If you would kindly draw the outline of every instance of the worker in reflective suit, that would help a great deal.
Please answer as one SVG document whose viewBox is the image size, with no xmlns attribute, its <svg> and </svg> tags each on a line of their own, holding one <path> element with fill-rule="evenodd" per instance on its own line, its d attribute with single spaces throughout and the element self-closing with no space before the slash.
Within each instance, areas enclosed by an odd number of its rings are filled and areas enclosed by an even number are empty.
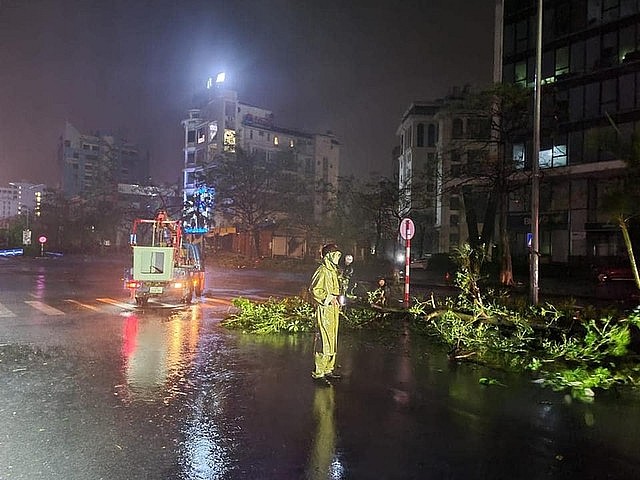
<svg viewBox="0 0 640 480">
<path fill-rule="evenodd" d="M 340 304 L 339 305 L 340 285 L 338 263 L 342 255 L 335 244 L 327 244 L 322 247 L 322 262 L 313 274 L 309 290 L 316 305 L 316 320 L 319 331 L 316 336 L 314 352 L 315 364 L 315 369 L 311 376 L 316 380 L 327 383 L 327 379 L 339 378 L 338 374 L 334 372 L 336 357 Z M 319 351 L 318 333 L 321 339 L 321 351 Z"/>
</svg>

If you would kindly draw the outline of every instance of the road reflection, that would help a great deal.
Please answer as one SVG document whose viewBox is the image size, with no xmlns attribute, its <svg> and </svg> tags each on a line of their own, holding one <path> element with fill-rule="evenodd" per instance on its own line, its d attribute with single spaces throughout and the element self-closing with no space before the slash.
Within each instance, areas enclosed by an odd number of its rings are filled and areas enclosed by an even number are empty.
<svg viewBox="0 0 640 480">
<path fill-rule="evenodd" d="M 167 405 L 176 395 L 186 395 L 190 387 L 187 376 L 194 359 L 198 342 L 202 319 L 201 311 L 198 305 L 183 310 L 150 312 L 132 312 L 127 314 L 123 325 L 122 344 L 123 370 L 125 381 L 120 396 L 123 401 L 142 401 L 153 402 L 161 400 Z"/>
<path fill-rule="evenodd" d="M 339 458 L 336 455 L 336 436 L 337 438 L 335 419 L 335 397 L 333 385 L 326 387 L 317 387 L 315 391 L 313 405 L 313 412 L 316 426 L 315 433 L 309 459 L 306 478 L 311 479 L 339 479 L 343 478 L 343 468 Z"/>
</svg>

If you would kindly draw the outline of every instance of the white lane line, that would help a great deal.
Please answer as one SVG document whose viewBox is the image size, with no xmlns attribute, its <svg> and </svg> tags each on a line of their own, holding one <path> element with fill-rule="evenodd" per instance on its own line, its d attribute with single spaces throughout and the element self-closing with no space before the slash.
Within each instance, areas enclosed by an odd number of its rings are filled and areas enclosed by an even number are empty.
<svg viewBox="0 0 640 480">
<path fill-rule="evenodd" d="M 126 303 L 119 302 L 110 298 L 97 298 L 96 300 L 100 302 L 120 307 L 121 308 L 129 309 L 133 309 L 134 305 Z"/>
<path fill-rule="evenodd" d="M 0 317 L 6 317 L 4 318 L 11 317 L 16 317 L 16 315 L 2 304 L 0 302 Z"/>
<path fill-rule="evenodd" d="M 75 300 L 71 299 L 66 299 L 65 301 L 82 307 L 88 309 L 95 311 L 99 311 L 101 310 L 97 307 L 91 305 L 85 304 Z"/>
<path fill-rule="evenodd" d="M 56 315 L 64 315 L 66 314 L 62 311 L 43 303 L 39 301 L 25 301 L 25 303 L 42 312 L 46 314 L 51 316 Z"/>
</svg>

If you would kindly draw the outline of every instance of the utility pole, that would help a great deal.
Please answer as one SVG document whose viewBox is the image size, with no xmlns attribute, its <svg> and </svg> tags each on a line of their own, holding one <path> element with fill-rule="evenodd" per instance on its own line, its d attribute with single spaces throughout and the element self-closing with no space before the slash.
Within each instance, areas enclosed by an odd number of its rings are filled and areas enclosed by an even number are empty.
<svg viewBox="0 0 640 480">
<path fill-rule="evenodd" d="M 543 0 L 538 0 L 537 25 L 536 62 L 535 72 L 534 105 L 533 143 L 532 162 L 531 208 L 531 221 L 532 235 L 530 251 L 530 295 L 532 304 L 537 305 L 539 301 L 539 202 L 540 177 L 539 170 L 540 136 L 541 86 L 542 30 Z"/>
</svg>

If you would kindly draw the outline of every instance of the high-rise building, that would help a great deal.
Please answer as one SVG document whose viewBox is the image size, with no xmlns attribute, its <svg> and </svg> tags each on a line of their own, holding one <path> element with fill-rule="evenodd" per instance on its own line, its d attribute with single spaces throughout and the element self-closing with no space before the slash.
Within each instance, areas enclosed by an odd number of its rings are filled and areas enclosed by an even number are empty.
<svg viewBox="0 0 640 480">
<path fill-rule="evenodd" d="M 99 183 L 108 178 L 114 187 L 119 183 L 139 184 L 144 185 L 148 184 L 149 178 L 149 161 L 146 155 L 141 154 L 138 146 L 115 136 L 96 133 L 95 135 L 83 134 L 67 122 L 61 138 L 58 153 L 58 158 L 62 171 L 62 188 L 66 198 L 89 192 Z"/>
<path fill-rule="evenodd" d="M 542 94 L 541 138 L 539 162 L 542 178 L 540 189 L 540 231 L 539 240 L 541 261 L 558 262 L 622 255 L 624 248 L 618 229 L 603 204 L 604 197 L 625 177 L 625 164 L 618 153 L 601 142 L 604 135 L 614 133 L 619 143 L 628 142 L 633 132 L 638 132 L 640 119 L 640 2 L 633 0 L 554 0 L 543 3 L 542 66 L 541 74 Z M 498 7 L 498 18 L 502 17 L 502 48 L 497 51 L 502 68 L 502 82 L 529 86 L 534 84 L 537 33 L 537 0 L 506 0 L 503 12 Z M 530 196 L 525 188 L 524 195 L 513 195 L 509 210 L 509 227 L 515 254 L 527 255 L 526 237 L 530 230 Z M 519 142 L 513 142 L 510 153 L 514 159 L 522 159 L 524 170 L 529 169 L 532 162 L 532 135 L 529 131 Z"/>
</svg>

